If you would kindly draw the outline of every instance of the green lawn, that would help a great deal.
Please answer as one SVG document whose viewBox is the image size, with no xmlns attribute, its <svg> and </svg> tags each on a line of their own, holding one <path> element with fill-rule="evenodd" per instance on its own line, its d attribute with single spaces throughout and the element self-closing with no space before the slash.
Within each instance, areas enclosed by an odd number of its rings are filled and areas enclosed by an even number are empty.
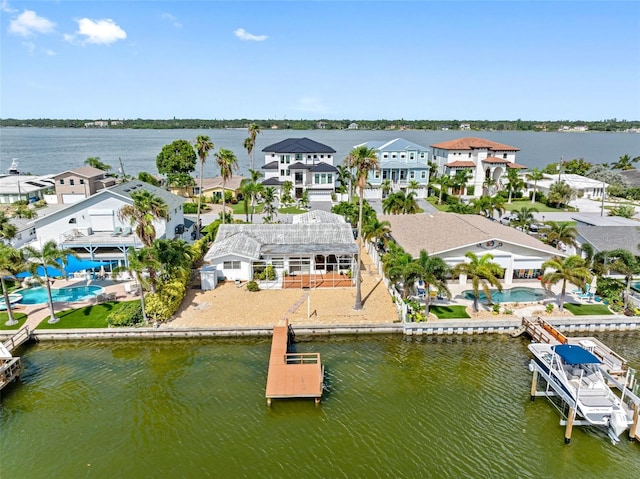
<svg viewBox="0 0 640 479">
<path fill-rule="evenodd" d="M 280 208 L 278 211 L 279 214 L 300 214 L 308 212 L 309 211 L 305 209 L 301 209 L 294 206 L 290 206 L 288 207 Z"/>
<path fill-rule="evenodd" d="M 448 206 L 446 203 L 438 204 L 438 200 L 437 196 L 431 196 L 426 199 L 426 200 L 434 206 L 434 207 L 440 211 L 447 212 L 448 210 Z"/>
<path fill-rule="evenodd" d="M 86 328 L 104 328 L 108 327 L 106 318 L 111 312 L 120 308 L 126 302 L 106 302 L 77 309 L 73 309 L 60 312 L 56 312 L 56 317 L 61 318 L 58 322 L 54 324 L 47 323 L 49 316 L 41 322 L 37 329 L 63 329 Z"/>
<path fill-rule="evenodd" d="M 0 312 L 0 330 L 17 330 L 21 328 L 24 324 L 27 318 L 26 314 L 19 312 L 13 311 L 13 316 L 18 322 L 17 324 L 12 326 L 8 326 L 5 324 L 8 320 L 8 316 L 7 312 Z"/>
<path fill-rule="evenodd" d="M 429 312 L 432 313 L 440 319 L 465 318 L 471 318 L 466 312 L 466 306 L 458 305 L 453 305 L 451 306 L 432 306 L 429 308 Z"/>
<path fill-rule="evenodd" d="M 518 210 L 525 206 L 528 208 L 532 207 L 536 209 L 539 213 L 552 212 L 563 212 L 565 209 L 559 209 L 550 207 L 542 203 L 536 202 L 532 205 L 530 200 L 515 200 L 509 205 L 506 200 L 504 203 L 504 206 L 507 211 L 511 211 Z M 572 208 L 569 210 L 573 210 Z"/>
<path fill-rule="evenodd" d="M 232 209 L 233 210 L 233 214 L 245 214 L 244 203 L 240 202 L 234 205 L 233 204 L 229 205 Z M 262 213 L 263 209 L 263 204 L 256 204 L 254 214 L 257 214 Z M 249 214 L 250 216 L 251 214 L 251 208 L 250 204 L 248 208 Z"/>
<path fill-rule="evenodd" d="M 613 314 L 606 305 L 602 304 L 581 304 L 565 303 L 563 308 L 565 308 L 575 315 L 609 315 Z"/>
</svg>

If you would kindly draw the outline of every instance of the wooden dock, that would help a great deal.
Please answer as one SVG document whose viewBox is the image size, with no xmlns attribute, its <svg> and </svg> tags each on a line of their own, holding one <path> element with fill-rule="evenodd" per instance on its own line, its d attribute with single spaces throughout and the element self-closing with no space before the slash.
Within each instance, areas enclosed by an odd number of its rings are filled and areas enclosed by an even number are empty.
<svg viewBox="0 0 640 479">
<path fill-rule="evenodd" d="M 266 396 L 269 407 L 273 398 L 314 398 L 317 405 L 320 401 L 323 390 L 324 369 L 322 365 L 319 353 L 289 353 L 289 346 L 292 340 L 293 332 L 286 319 L 282 322 L 274 327 L 266 388 Z"/>
<path fill-rule="evenodd" d="M 22 365 L 20 357 L 13 357 L 12 355 L 13 351 L 28 340 L 30 339 L 31 335 L 28 327 L 24 327 L 18 331 L 12 336 L 0 344 L 0 390 L 19 377 L 22 371 Z"/>
</svg>

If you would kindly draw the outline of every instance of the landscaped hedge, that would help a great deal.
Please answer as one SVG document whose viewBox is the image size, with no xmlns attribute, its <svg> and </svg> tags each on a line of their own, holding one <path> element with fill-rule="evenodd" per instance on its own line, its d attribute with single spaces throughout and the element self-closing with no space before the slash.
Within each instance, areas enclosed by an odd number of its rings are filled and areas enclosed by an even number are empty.
<svg viewBox="0 0 640 479">
<path fill-rule="evenodd" d="M 122 306 L 111 313 L 106 318 L 107 322 L 110 327 L 119 327 L 134 326 L 143 323 L 142 309 L 140 301 L 132 301 L 122 304 Z"/>
</svg>

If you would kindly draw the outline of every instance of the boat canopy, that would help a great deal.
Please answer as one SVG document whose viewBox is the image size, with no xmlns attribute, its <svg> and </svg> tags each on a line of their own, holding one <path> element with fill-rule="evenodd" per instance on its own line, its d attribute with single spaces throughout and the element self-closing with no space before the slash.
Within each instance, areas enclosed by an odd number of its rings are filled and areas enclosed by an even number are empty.
<svg viewBox="0 0 640 479">
<path fill-rule="evenodd" d="M 601 362 L 596 356 L 587 350 L 577 345 L 565 344 L 557 345 L 552 347 L 557 354 L 562 358 L 565 363 L 574 365 L 585 364 L 597 364 Z"/>
</svg>

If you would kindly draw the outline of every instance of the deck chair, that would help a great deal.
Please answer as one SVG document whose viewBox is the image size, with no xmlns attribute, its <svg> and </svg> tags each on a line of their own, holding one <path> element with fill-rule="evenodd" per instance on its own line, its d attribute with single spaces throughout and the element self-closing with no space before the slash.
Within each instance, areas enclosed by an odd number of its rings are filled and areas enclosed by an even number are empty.
<svg viewBox="0 0 640 479">
<path fill-rule="evenodd" d="M 122 228 L 118 226 L 119 227 L 115 227 L 113 232 L 112 235 L 113 236 L 120 236 L 122 233 Z"/>
<path fill-rule="evenodd" d="M 132 234 L 132 228 L 130 226 L 126 226 L 128 227 L 125 227 L 122 233 L 122 236 L 127 236 Z"/>
</svg>

